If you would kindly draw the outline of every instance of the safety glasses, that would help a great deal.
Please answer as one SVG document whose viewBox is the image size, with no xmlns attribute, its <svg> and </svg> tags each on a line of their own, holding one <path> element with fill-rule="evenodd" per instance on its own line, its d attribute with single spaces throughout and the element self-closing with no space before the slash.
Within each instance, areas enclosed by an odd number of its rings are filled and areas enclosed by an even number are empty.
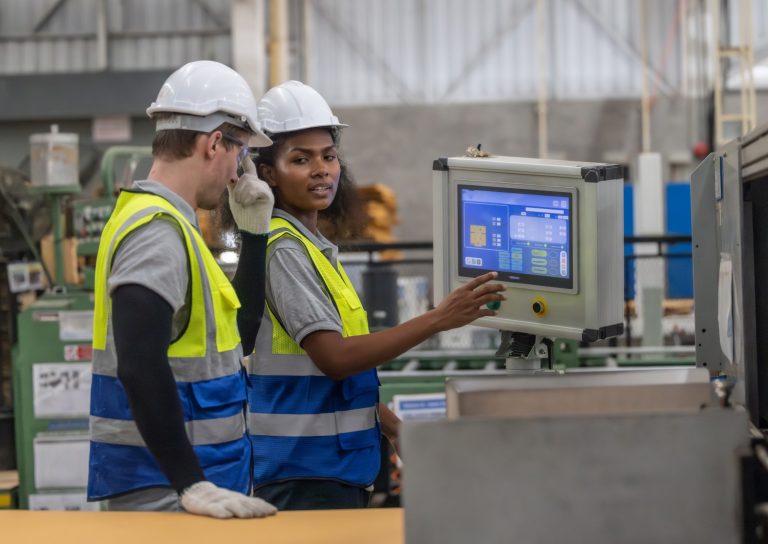
<svg viewBox="0 0 768 544">
<path fill-rule="evenodd" d="M 246 143 L 226 133 L 222 133 L 222 138 L 241 147 L 238 155 L 237 165 L 240 166 L 242 162 L 248 154 L 249 149 Z"/>
</svg>

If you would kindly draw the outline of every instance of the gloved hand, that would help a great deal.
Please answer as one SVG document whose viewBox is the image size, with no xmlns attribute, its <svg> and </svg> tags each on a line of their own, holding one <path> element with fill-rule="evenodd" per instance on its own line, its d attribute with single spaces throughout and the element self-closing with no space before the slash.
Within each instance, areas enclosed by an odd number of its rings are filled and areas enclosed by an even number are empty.
<svg viewBox="0 0 768 544">
<path fill-rule="evenodd" d="M 228 186 L 229 194 L 229 203 L 232 214 L 237 225 L 240 230 L 254 234 L 269 233 L 270 222 L 274 199 L 273 193 L 267 183 L 259 179 L 256 172 L 256 168 L 250 157 L 246 156 L 241 164 L 244 172 L 237 182 Z"/>
<path fill-rule="evenodd" d="M 219 487 L 208 481 L 200 481 L 185 489 L 180 496 L 182 507 L 189 513 L 208 516 L 221 519 L 234 517 L 243 518 L 264 517 L 275 514 L 278 510 L 273 505 L 259 498 L 251 497 Z"/>
</svg>

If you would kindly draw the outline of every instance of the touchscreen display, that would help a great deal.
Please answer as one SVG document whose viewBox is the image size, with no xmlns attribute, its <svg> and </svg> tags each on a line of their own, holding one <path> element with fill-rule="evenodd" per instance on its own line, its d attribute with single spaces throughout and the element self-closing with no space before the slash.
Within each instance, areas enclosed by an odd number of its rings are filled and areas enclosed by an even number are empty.
<svg viewBox="0 0 768 544">
<path fill-rule="evenodd" d="M 458 185 L 458 205 L 459 277 L 476 277 L 488 271 L 496 271 L 500 281 L 546 287 L 573 289 L 573 194 L 569 192 L 463 185 Z"/>
</svg>

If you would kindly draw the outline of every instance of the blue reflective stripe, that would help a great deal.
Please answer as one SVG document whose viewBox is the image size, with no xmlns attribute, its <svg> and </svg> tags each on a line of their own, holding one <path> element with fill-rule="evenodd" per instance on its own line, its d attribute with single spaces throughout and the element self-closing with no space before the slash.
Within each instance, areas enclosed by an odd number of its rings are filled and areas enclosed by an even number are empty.
<svg viewBox="0 0 768 544">
<path fill-rule="evenodd" d="M 380 462 L 380 440 L 378 427 L 366 431 L 345 434 L 362 435 L 360 442 L 366 441 L 369 446 L 345 451 L 343 455 L 339 455 L 339 441 L 337 436 L 303 437 L 276 437 L 252 436 L 254 467 L 254 486 L 278 480 L 294 478 L 333 478 L 356 485 L 367 486 L 371 484 L 378 474 Z"/>
<path fill-rule="evenodd" d="M 378 402 L 378 389 L 373 389 L 351 399 L 346 399 L 339 393 L 342 384 L 324 376 L 263 376 L 249 375 L 248 403 L 250 413 L 308 414 L 350 410 L 372 406 Z"/>
<path fill-rule="evenodd" d="M 203 382 L 176 382 L 176 388 L 181 402 L 185 420 L 214 419 L 232 416 L 242 412 L 246 394 L 243 375 L 239 373 Z M 104 418 L 128 420 L 133 419 L 125 390 L 118 378 L 96 374 L 92 375 L 91 395 L 91 415 Z"/>
<path fill-rule="evenodd" d="M 89 472 L 88 489 L 88 497 L 92 500 L 100 500 L 115 494 L 115 490 L 131 491 L 156 486 L 170 486 L 169 482 L 158 466 L 154 458 L 147 448 L 91 442 L 91 458 L 109 460 L 109 466 L 103 463 L 92 464 Z M 229 443 L 212 446 L 195 446 L 194 450 L 199 460 L 207 479 L 219 486 L 244 493 L 248 492 L 250 483 L 249 466 L 250 447 L 247 438 L 243 438 Z"/>
</svg>

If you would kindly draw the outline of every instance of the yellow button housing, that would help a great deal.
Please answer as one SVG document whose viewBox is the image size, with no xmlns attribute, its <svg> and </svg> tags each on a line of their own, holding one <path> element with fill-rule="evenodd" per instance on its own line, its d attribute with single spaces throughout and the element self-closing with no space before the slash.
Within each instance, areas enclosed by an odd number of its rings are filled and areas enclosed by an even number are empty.
<svg viewBox="0 0 768 544">
<path fill-rule="evenodd" d="M 540 317 L 546 316 L 548 309 L 547 300 L 539 296 L 534 299 L 531 306 L 533 313 Z"/>
</svg>

